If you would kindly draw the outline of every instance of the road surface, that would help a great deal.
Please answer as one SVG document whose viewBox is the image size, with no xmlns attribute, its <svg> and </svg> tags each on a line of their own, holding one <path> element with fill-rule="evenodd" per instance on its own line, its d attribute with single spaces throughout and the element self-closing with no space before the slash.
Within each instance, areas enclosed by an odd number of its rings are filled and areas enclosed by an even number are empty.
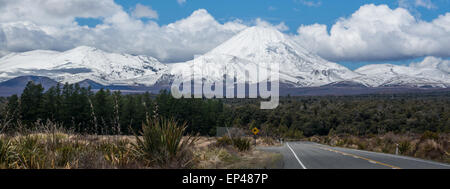
<svg viewBox="0 0 450 189">
<path fill-rule="evenodd" d="M 408 157 L 389 154 L 380 153 L 358 150 L 328 146 L 311 142 L 289 142 L 280 147 L 264 147 L 259 149 L 263 150 L 281 153 L 283 155 L 284 167 L 286 169 L 450 169 L 450 165 L 442 163 Z"/>
</svg>

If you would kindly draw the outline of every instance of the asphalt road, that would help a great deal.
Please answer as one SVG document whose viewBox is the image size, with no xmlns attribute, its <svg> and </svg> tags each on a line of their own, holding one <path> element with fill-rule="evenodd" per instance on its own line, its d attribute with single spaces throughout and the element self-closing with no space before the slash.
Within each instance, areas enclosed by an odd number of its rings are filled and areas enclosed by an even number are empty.
<svg viewBox="0 0 450 189">
<path fill-rule="evenodd" d="M 380 153 L 358 150 L 328 146 L 310 142 L 289 142 L 280 147 L 265 147 L 260 149 L 268 151 L 277 152 L 281 153 L 283 155 L 284 167 L 286 169 L 450 169 L 450 165 L 442 163 L 408 157 L 396 155 Z"/>
</svg>

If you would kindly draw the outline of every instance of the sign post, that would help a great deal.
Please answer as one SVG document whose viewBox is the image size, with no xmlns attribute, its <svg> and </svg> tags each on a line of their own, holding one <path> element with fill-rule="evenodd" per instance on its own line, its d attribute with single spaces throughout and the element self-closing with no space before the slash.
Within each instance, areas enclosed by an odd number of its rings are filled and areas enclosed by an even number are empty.
<svg viewBox="0 0 450 189">
<path fill-rule="evenodd" d="M 257 143 L 257 134 L 259 133 L 259 129 L 255 127 L 255 128 L 252 129 L 252 133 L 254 134 L 255 144 L 256 147 Z"/>
</svg>

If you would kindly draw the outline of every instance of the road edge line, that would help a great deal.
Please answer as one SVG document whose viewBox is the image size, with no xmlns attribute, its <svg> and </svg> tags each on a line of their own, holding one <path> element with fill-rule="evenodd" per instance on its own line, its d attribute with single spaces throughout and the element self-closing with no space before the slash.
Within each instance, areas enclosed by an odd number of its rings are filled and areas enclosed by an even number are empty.
<svg viewBox="0 0 450 189">
<path fill-rule="evenodd" d="M 286 143 L 287 146 L 291 151 L 294 155 L 298 162 L 302 167 L 303 169 L 307 169 L 303 164 L 297 155 L 294 151 L 290 146 L 289 143 Z"/>
<path fill-rule="evenodd" d="M 339 148 L 349 150 L 353 150 L 364 153 L 368 153 L 378 155 L 383 155 L 389 157 L 401 159 L 413 161 L 419 162 L 427 164 L 431 164 L 437 166 L 439 166 L 450 167 L 450 165 L 445 163 L 429 160 L 421 159 L 417 157 L 406 156 L 402 155 L 398 155 L 386 153 L 370 151 L 355 149 L 346 148 L 338 147 Z"/>
<path fill-rule="evenodd" d="M 398 155 L 387 153 L 379 152 L 364 150 L 348 148 L 343 147 L 333 146 L 318 143 L 314 143 L 315 145 L 325 147 L 330 147 L 342 150 L 351 150 L 360 152 L 365 153 L 371 154 L 384 156 L 394 158 L 412 161 L 421 162 L 419 163 L 429 164 L 437 166 L 442 166 L 447 168 L 443 168 L 445 169 L 449 169 L 447 167 L 450 167 L 450 164 L 445 163 L 432 160 L 420 159 L 422 158 L 409 156 L 402 155 Z"/>
<path fill-rule="evenodd" d="M 365 157 L 351 153 L 343 152 L 338 150 L 325 147 L 319 147 L 319 149 L 326 150 L 336 153 L 338 153 L 342 155 L 348 156 L 359 157 L 357 158 L 365 160 L 371 163 L 377 164 L 392 168 L 393 169 L 403 169 L 397 166 L 392 165 L 378 161 Z"/>
</svg>

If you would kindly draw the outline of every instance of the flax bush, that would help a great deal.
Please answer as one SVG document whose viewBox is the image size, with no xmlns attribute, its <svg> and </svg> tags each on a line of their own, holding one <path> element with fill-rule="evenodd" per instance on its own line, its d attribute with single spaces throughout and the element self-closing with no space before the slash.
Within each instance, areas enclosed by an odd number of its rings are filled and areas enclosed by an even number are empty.
<svg viewBox="0 0 450 189">
<path fill-rule="evenodd" d="M 192 150 L 197 139 L 197 137 L 190 137 L 192 136 L 183 137 L 188 124 L 184 123 L 180 124 L 173 119 L 157 118 L 152 120 L 148 119 L 145 125 L 144 123 L 140 134 L 142 137 L 136 135 L 136 143 L 134 145 L 137 156 L 146 161 L 148 165 L 164 168 L 188 168 L 192 166 L 194 156 Z"/>
</svg>

